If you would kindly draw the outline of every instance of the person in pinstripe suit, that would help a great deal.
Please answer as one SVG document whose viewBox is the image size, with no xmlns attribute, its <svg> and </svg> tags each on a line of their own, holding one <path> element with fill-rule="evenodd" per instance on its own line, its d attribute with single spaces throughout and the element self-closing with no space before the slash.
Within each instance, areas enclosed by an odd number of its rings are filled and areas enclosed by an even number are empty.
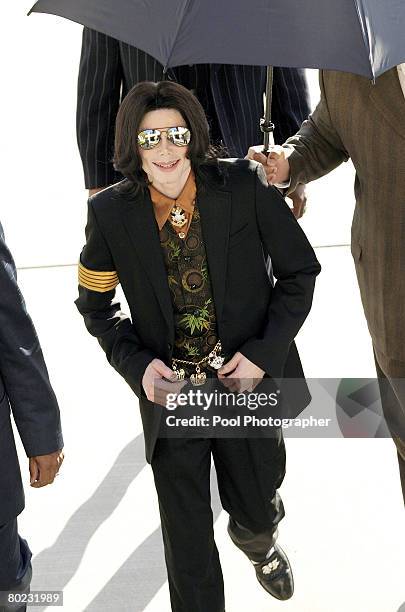
<svg viewBox="0 0 405 612">
<path fill-rule="evenodd" d="M 134 85 L 145 80 L 159 81 L 164 78 L 162 65 L 143 51 L 89 28 L 84 28 L 78 83 L 77 116 L 77 139 L 84 170 L 85 186 L 92 194 L 121 179 L 120 175 L 114 171 L 112 160 L 115 119 L 120 102 Z M 213 64 L 203 64 L 169 69 L 166 78 L 177 81 L 195 93 L 203 106 L 210 123 L 212 141 L 224 145 L 230 157 L 244 157 L 249 147 L 263 138 L 258 124 L 263 112 L 263 93 L 265 89 L 266 67 Z M 275 67 L 274 74 L 272 114 L 276 128 L 274 134 L 276 143 L 281 143 L 296 132 L 310 111 L 308 90 L 304 70 Z M 295 216 L 303 215 L 306 200 L 304 186 L 300 184 L 292 195 Z"/>
</svg>

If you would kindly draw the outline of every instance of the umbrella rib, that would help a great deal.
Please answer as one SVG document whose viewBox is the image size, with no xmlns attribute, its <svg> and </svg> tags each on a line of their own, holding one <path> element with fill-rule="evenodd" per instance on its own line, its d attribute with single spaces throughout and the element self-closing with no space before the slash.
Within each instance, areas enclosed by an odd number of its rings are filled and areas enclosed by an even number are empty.
<svg viewBox="0 0 405 612">
<path fill-rule="evenodd" d="M 367 51 L 371 69 L 373 82 L 375 82 L 375 78 L 374 59 L 372 53 L 371 43 L 370 38 L 370 32 L 366 24 L 365 16 L 365 12 L 363 4 L 363 0 L 354 0 L 354 3 L 360 24 L 361 29 L 364 43 Z"/>
<path fill-rule="evenodd" d="M 183 12 L 178 24 L 177 30 L 174 37 L 172 46 L 169 57 L 168 58 L 164 67 L 164 72 L 166 72 L 167 68 L 170 67 L 170 62 L 173 52 L 178 36 L 181 26 L 185 17 L 186 11 L 188 7 L 188 6 L 191 2 L 191 0 L 185 0 L 185 2 L 183 8 Z"/>
</svg>

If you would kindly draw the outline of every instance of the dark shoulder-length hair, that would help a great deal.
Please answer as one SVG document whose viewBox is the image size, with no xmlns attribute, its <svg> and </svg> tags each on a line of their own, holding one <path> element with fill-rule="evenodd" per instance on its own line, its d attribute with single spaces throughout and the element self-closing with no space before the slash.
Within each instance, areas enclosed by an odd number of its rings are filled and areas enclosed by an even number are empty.
<svg viewBox="0 0 405 612">
<path fill-rule="evenodd" d="M 137 138 L 142 120 L 146 113 L 160 109 L 173 109 L 179 111 L 191 133 L 191 138 L 187 154 L 194 172 L 199 175 L 200 166 L 207 161 L 218 158 L 218 152 L 210 145 L 209 126 L 203 108 L 195 96 L 187 89 L 181 85 L 170 81 L 142 82 L 133 87 L 124 99 L 119 109 L 116 120 L 115 138 L 114 166 L 128 181 L 121 184 L 120 190 L 126 192 L 136 192 L 147 187 L 148 181 L 146 173 L 142 170 L 142 162 L 138 149 Z"/>
</svg>

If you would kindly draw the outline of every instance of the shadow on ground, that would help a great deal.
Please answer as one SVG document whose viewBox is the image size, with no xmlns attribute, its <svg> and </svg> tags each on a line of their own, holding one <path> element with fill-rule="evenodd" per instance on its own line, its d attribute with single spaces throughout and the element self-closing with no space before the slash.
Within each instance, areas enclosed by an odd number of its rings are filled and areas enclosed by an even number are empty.
<svg viewBox="0 0 405 612">
<path fill-rule="evenodd" d="M 46 583 L 46 590 L 62 590 L 77 572 L 86 549 L 93 535 L 114 511 L 121 501 L 130 485 L 145 465 L 143 436 L 141 433 L 121 451 L 115 462 L 94 493 L 71 517 L 53 545 L 40 553 L 33 559 L 34 573 L 31 590 L 42 590 Z M 142 612 L 167 580 L 163 551 L 161 532 L 159 528 L 143 541 L 111 578 L 87 607 L 86 612 L 128 611 L 135 612 Z M 215 474 L 213 470 L 211 475 L 213 515 L 216 521 L 221 509 Z M 47 607 L 37 607 L 36 612 L 43 612 Z"/>
</svg>

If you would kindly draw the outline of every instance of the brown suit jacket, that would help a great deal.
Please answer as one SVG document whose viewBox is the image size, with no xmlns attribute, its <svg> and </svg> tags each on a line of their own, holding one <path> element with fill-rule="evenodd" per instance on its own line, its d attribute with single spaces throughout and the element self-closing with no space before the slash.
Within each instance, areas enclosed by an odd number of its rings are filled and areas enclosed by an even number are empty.
<svg viewBox="0 0 405 612">
<path fill-rule="evenodd" d="M 323 176 L 350 157 L 356 169 L 355 191 L 356 203 L 352 227 L 352 251 L 364 309 L 380 366 L 392 376 L 403 376 L 405 367 L 405 102 L 396 67 L 378 78 L 374 84 L 364 77 L 342 72 L 324 71 L 320 73 L 321 99 L 315 111 L 303 124 L 298 134 L 286 141 L 296 149 L 289 159 L 291 168 L 291 192 L 299 181 L 305 183 Z"/>
</svg>

